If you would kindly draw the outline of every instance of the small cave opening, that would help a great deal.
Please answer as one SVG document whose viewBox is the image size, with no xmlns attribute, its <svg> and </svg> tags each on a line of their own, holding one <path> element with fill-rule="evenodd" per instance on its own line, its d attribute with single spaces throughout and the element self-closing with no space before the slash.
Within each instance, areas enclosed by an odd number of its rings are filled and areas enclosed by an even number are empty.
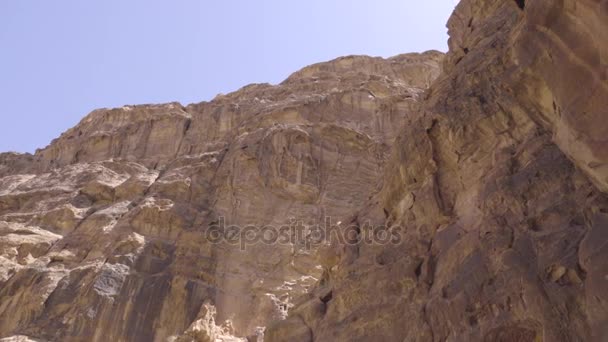
<svg viewBox="0 0 608 342">
<path fill-rule="evenodd" d="M 327 304 L 329 302 L 333 299 L 333 291 L 329 291 L 329 292 L 323 295 L 319 298 L 322 302 Z"/>
<path fill-rule="evenodd" d="M 522 10 L 524 10 L 525 6 L 525 0 L 514 0 L 519 8 Z"/>
</svg>

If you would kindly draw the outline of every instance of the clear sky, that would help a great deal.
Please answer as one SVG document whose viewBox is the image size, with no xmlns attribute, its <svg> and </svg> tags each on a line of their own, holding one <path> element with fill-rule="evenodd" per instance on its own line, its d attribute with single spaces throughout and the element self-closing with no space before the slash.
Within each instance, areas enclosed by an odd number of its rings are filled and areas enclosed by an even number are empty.
<svg viewBox="0 0 608 342">
<path fill-rule="evenodd" d="M 401 53 L 435 49 L 444 51 L 448 48 L 445 24 L 455 5 L 455 0 L 136 0 L 0 0 L 0 151 L 31 152 L 44 146 L 95 108 L 178 101 L 184 104 L 209 100 L 219 93 L 227 93 L 250 83 L 277 83 L 303 66 L 345 55 L 362 54 L 387 57 Z"/>
</svg>

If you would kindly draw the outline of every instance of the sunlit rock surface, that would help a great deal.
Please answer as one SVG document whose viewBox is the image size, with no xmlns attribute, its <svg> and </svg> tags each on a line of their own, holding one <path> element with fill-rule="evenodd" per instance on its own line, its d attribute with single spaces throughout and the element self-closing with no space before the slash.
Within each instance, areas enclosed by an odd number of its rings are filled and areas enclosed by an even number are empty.
<svg viewBox="0 0 608 342">
<path fill-rule="evenodd" d="M 321 285 L 291 312 L 289 320 L 273 324 L 266 333 L 270 341 L 300 340 L 343 341 L 608 341 L 608 230 L 607 127 L 608 1 L 462 0 L 448 23 L 451 38 L 443 72 L 431 88 L 419 111 L 399 133 L 383 178 L 383 188 L 354 215 L 353 221 L 392 225 L 403 234 L 403 243 L 395 246 L 356 245 L 337 248 L 340 261 L 332 270 L 329 283 Z M 298 333 L 307 327 L 310 335 Z"/>
<path fill-rule="evenodd" d="M 10 341 L 501 341 L 505 342 L 608 341 L 608 120 L 608 0 L 461 0 L 448 23 L 450 51 L 400 55 L 394 58 L 346 57 L 301 69 L 277 87 L 260 83 L 200 104 L 184 106 L 177 103 L 96 110 L 36 155 L 0 154 L 0 335 Z M 281 243 L 252 243 L 246 239 L 216 239 L 216 227 L 240 227 L 259 235 L 265 228 L 286 226 L 295 222 L 306 228 L 328 222 L 343 239 L 326 239 L 319 245 L 312 234 Z M 399 238 L 382 244 L 368 240 L 385 232 Z"/>
<path fill-rule="evenodd" d="M 306 240 L 283 244 L 258 243 L 244 246 L 210 240 L 210 227 L 227 226 L 281 227 L 295 220 L 306 226 L 322 223 L 328 218 L 335 223 L 350 215 L 380 189 L 385 162 L 399 129 L 416 113 L 425 91 L 440 73 L 441 52 L 418 53 L 386 59 L 355 56 L 307 67 L 277 86 L 262 84 L 248 86 L 232 94 L 220 95 L 210 102 L 184 106 L 177 104 L 130 106 L 95 111 L 35 155 L 2 154 L 0 162 L 0 336 L 27 336 L 33 339 L 60 341 L 200 341 L 261 339 L 269 322 L 286 318 L 299 297 L 309 292 L 324 276 L 324 261 L 316 255 L 317 246 L 306 247 Z"/>
</svg>

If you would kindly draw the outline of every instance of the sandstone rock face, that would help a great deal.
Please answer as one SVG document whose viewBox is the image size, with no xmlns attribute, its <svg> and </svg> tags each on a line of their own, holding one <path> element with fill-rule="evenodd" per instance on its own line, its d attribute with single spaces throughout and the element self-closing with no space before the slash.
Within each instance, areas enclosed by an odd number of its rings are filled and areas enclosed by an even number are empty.
<svg viewBox="0 0 608 342">
<path fill-rule="evenodd" d="M 35 339 L 54 341 L 221 341 L 263 340 L 264 329 L 271 321 L 285 319 L 298 299 L 327 277 L 327 258 L 319 258 L 316 246 L 307 246 L 306 239 L 280 243 L 266 243 L 215 241 L 212 234 L 217 227 L 253 226 L 256 233 L 266 227 L 278 227 L 297 221 L 307 228 L 330 218 L 335 224 L 351 214 L 380 189 L 385 162 L 399 129 L 416 113 L 425 91 L 440 73 L 441 52 L 428 52 L 385 59 L 355 56 L 307 67 L 277 86 L 261 84 L 248 86 L 232 94 L 218 96 L 214 101 L 186 106 L 178 104 L 132 106 L 95 111 L 35 155 L 0 154 L 0 336 L 14 340 Z M 300 339 L 312 338 L 306 325 L 297 334 Z"/>
<path fill-rule="evenodd" d="M 540 1 L 462 0 L 449 22 L 450 50 L 444 64 L 444 72 L 431 88 L 418 115 L 400 132 L 386 168 L 382 190 L 360 209 L 353 221 L 387 223 L 404 237 L 399 245 L 377 246 L 364 243 L 339 248 L 339 260 L 327 283 L 313 291 L 292 312 L 291 320 L 274 324 L 266 331 L 271 341 L 287 340 L 299 316 L 301 325 L 309 328 L 314 341 L 608 341 L 608 300 L 605 289 L 608 284 L 608 210 L 606 160 L 608 129 L 606 125 L 608 22 L 608 1 Z M 324 304 L 322 311 L 314 311 L 319 302 Z M 330 291 L 330 301 L 320 300 Z"/>
<path fill-rule="evenodd" d="M 608 105 L 608 45 L 604 37 L 608 30 L 608 3 L 604 1 L 570 1 L 532 1 L 527 5 L 525 19 L 516 38 L 516 45 L 514 49 L 514 58 L 524 75 L 520 75 L 519 87 L 514 87 L 520 94 L 531 93 L 537 97 L 533 103 L 541 114 L 544 126 L 549 126 L 554 136 L 554 142 L 591 178 L 595 185 L 604 192 L 608 191 L 608 134 L 608 122 L 604 119 Z"/>
<path fill-rule="evenodd" d="M 277 86 L 255 84 L 208 102 L 184 107 L 178 104 L 135 106 L 95 111 L 36 155 L 0 154 L 0 336 L 9 341 L 452 341 L 607 341 L 608 337 L 608 183 L 607 124 L 603 119 L 608 103 L 608 0 L 461 0 L 448 23 L 450 52 L 445 56 L 436 52 L 402 55 L 387 60 L 365 57 L 346 57 L 302 69 Z M 236 225 L 257 236 L 267 228 L 294 224 L 304 227 L 302 239 L 254 241 L 234 230 L 221 240 L 216 233 Z M 311 228 L 328 218 L 340 237 L 318 244 Z M 380 243 L 378 237 L 388 233 L 391 241 Z"/>
</svg>

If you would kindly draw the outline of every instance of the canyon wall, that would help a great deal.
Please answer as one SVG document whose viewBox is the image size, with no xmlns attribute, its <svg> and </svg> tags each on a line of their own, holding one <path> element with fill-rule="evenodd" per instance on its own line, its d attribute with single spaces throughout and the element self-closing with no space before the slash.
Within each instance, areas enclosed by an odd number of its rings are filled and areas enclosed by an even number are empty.
<svg viewBox="0 0 608 342">
<path fill-rule="evenodd" d="M 8 341 L 244 341 L 604 341 L 608 339 L 608 123 L 604 119 L 608 101 L 608 0 L 461 0 L 448 23 L 450 49 L 446 56 L 436 51 L 402 55 L 387 59 L 352 56 L 303 68 L 278 85 L 256 84 L 200 104 L 141 105 L 95 111 L 35 155 L 0 153 L 0 337 Z M 260 234 L 267 227 L 291 226 L 295 222 L 305 229 L 299 239 L 263 241 Z M 318 241 L 311 232 L 315 226 L 327 222 L 339 235 Z M 236 235 L 217 237 L 228 227 L 240 227 Z M 244 229 L 258 238 L 254 241 L 242 235 Z M 388 233 L 392 240 L 377 238 Z"/>
<path fill-rule="evenodd" d="M 0 335 L 55 341 L 147 341 L 258 338 L 269 322 L 286 318 L 297 297 L 309 292 L 324 276 L 324 261 L 316 254 L 318 248 L 303 229 L 301 238 L 281 241 L 254 239 L 217 239 L 218 228 L 241 227 L 257 234 L 265 228 L 279 228 L 295 222 L 307 229 L 319 224 L 337 222 L 348 216 L 380 188 L 384 165 L 399 129 L 416 111 L 425 91 L 439 74 L 443 53 L 431 52 L 420 54 L 408 54 L 386 59 L 354 56 L 306 67 L 275 87 L 267 84 L 251 85 L 229 95 L 218 95 L 213 101 L 186 106 L 177 104 L 129 106 L 94 111 L 48 146 L 32 155 L 0 154 Z"/>
<path fill-rule="evenodd" d="M 607 150 L 608 129 L 606 125 L 608 49 L 608 1 L 522 1 L 462 0 L 449 21 L 450 47 L 442 74 L 429 91 L 419 111 L 399 134 L 385 171 L 383 189 L 354 216 L 353 222 L 376 222 L 370 226 L 385 224 L 402 233 L 404 243 L 380 247 L 364 243 L 340 246 L 341 260 L 332 270 L 331 281 L 310 294 L 294 310 L 288 321 L 274 324 L 267 332 L 270 341 L 289 340 L 295 326 L 303 326 L 316 341 L 604 341 L 608 340 L 608 251 Z M 331 300 L 317 308 L 330 291 Z"/>
</svg>

